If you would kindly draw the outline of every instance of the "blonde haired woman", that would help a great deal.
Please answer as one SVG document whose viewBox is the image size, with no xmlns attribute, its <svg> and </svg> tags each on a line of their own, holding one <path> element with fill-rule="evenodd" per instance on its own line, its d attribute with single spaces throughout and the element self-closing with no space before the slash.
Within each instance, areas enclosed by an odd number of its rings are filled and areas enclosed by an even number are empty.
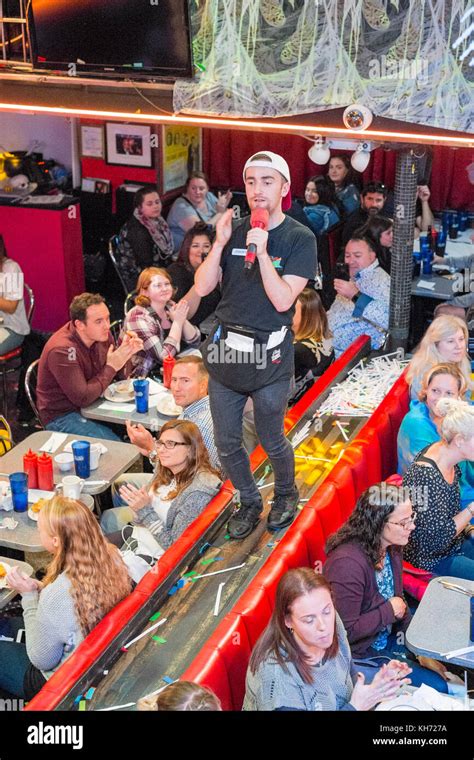
<svg viewBox="0 0 474 760">
<path fill-rule="evenodd" d="M 136 288 L 138 295 L 135 299 L 135 305 L 127 314 L 124 321 L 123 333 L 131 331 L 143 340 L 143 350 L 133 356 L 131 362 L 133 368 L 130 374 L 134 376 L 147 376 L 149 372 L 161 364 L 166 356 L 175 356 L 182 348 L 198 347 L 201 341 L 199 328 L 191 324 L 187 319 L 189 304 L 183 298 L 177 305 L 172 299 L 174 290 L 170 275 L 165 269 L 150 267 L 142 271 L 138 279 Z"/>
<path fill-rule="evenodd" d="M 14 566 L 7 576 L 8 585 L 22 595 L 23 617 L 6 620 L 0 634 L 13 637 L 14 641 L 0 641 L 0 687 L 17 697 L 31 699 L 42 687 L 53 673 L 111 609 L 131 592 L 131 582 L 127 569 L 117 549 L 106 541 L 92 513 L 80 502 L 57 495 L 45 504 L 39 513 L 38 526 L 41 543 L 53 556 L 43 582 L 27 577 Z M 15 629 L 25 628 L 25 643 L 17 643 Z"/>
<path fill-rule="evenodd" d="M 404 476 L 403 485 L 410 489 L 410 498 L 416 513 L 416 524 L 405 551 L 405 559 L 417 567 L 441 575 L 450 575 L 474 581 L 474 542 L 466 530 L 474 516 L 474 501 L 462 509 L 460 494 L 460 462 L 474 460 L 474 407 L 461 400 L 443 398 L 436 405 L 436 415 L 442 419 L 439 427 L 441 440 L 423 449 L 416 457 Z"/>
<path fill-rule="evenodd" d="M 459 366 L 466 382 L 467 389 L 472 391 L 471 372 L 471 367 L 467 352 L 468 342 L 468 331 L 466 323 L 458 317 L 447 315 L 442 315 L 434 319 L 426 331 L 410 363 L 407 375 L 407 382 L 411 385 L 410 394 L 412 399 L 416 399 L 420 391 L 423 376 L 433 365 L 441 363 L 453 363 Z"/>
<path fill-rule="evenodd" d="M 289 403 L 294 404 L 314 382 L 315 377 L 322 375 L 334 360 L 334 353 L 332 335 L 329 329 L 327 315 L 319 295 L 316 291 L 310 288 L 305 288 L 299 295 L 295 303 L 295 312 L 292 325 L 294 336 L 295 364 L 295 390 Z"/>
</svg>

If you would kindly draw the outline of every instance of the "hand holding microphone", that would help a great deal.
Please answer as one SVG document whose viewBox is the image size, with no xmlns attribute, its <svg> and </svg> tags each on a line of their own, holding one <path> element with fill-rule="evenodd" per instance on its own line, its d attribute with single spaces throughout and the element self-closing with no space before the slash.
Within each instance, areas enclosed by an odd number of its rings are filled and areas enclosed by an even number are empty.
<svg viewBox="0 0 474 760">
<path fill-rule="evenodd" d="M 268 229 L 269 217 L 269 213 L 267 209 L 261 208 L 256 208 L 251 213 L 251 220 L 250 218 L 251 229 L 258 229 L 266 231 Z M 245 257 L 244 266 L 245 270 L 251 270 L 254 264 L 257 252 L 257 244 L 254 242 L 249 242 L 247 246 L 247 252 Z M 251 235 L 250 231 L 248 237 Z"/>
</svg>

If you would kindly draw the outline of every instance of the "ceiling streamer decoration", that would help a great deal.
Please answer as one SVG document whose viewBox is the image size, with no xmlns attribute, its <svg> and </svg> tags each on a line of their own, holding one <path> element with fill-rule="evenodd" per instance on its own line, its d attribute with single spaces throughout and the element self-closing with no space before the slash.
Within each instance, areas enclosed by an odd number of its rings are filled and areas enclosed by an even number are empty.
<svg viewBox="0 0 474 760">
<path fill-rule="evenodd" d="M 470 34 L 453 49 L 453 43 L 467 30 L 472 21 L 466 14 L 470 0 L 190 0 L 196 75 L 194 80 L 185 80 L 175 83 L 174 110 L 209 114 L 276 117 L 341 107 L 357 102 L 363 103 L 376 114 L 434 127 L 467 131 L 473 128 L 474 67 L 469 65 L 468 49 L 473 40 Z"/>
</svg>

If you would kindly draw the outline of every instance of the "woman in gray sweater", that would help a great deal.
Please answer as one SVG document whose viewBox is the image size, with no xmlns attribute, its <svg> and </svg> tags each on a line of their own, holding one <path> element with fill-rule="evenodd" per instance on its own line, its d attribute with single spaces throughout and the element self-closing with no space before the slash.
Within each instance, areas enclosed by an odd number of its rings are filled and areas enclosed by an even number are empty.
<svg viewBox="0 0 474 760">
<path fill-rule="evenodd" d="M 157 556 L 168 548 L 199 515 L 219 490 L 222 483 L 219 473 L 211 466 L 207 449 L 197 425 L 187 420 L 172 420 L 164 424 L 156 443 L 158 465 L 155 476 L 149 486 L 138 488 L 130 483 L 120 487 L 120 494 L 134 513 L 133 524 L 147 528 L 157 542 Z M 116 534 L 111 534 L 108 539 L 114 543 L 118 540 Z"/>
<path fill-rule="evenodd" d="M 275 607 L 270 622 L 255 646 L 248 668 L 243 709 L 252 711 L 279 710 L 307 711 L 342 710 L 370 710 L 381 701 L 390 699 L 399 693 L 400 686 L 409 682 L 404 678 L 410 671 L 406 664 L 393 660 L 380 670 L 370 685 L 365 685 L 363 675 L 355 671 L 345 630 L 332 601 L 330 586 L 324 577 L 307 568 L 298 568 L 287 572 L 281 579 L 277 589 Z"/>
<path fill-rule="evenodd" d="M 127 569 L 118 551 L 106 541 L 93 514 L 80 502 L 57 495 L 43 505 L 37 519 L 41 544 L 53 555 L 44 580 L 40 582 L 21 573 L 15 566 L 7 575 L 8 585 L 22 595 L 23 617 L 0 621 L 0 633 L 12 640 L 0 640 L 0 688 L 17 697 L 29 700 L 39 691 L 53 673 L 109 611 L 131 592 L 131 583 Z M 17 631 L 25 628 L 25 642 L 17 642 Z"/>
</svg>

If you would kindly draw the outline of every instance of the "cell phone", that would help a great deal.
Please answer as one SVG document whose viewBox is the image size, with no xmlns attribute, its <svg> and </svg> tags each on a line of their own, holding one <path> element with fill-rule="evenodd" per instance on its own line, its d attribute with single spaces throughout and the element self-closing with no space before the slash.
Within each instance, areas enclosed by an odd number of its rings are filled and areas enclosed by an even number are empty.
<svg viewBox="0 0 474 760">
<path fill-rule="evenodd" d="M 350 280 L 349 268 L 347 264 L 343 262 L 337 262 L 335 266 L 335 279 L 338 279 L 348 281 Z"/>
</svg>

